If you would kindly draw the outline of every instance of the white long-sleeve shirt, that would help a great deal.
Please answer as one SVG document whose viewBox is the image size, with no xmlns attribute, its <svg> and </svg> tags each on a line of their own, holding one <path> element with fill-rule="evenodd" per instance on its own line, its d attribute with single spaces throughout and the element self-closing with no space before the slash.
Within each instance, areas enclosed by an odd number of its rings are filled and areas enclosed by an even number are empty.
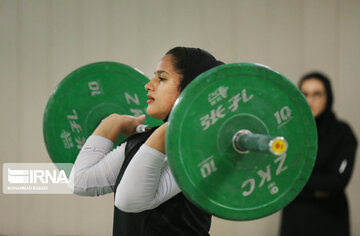
<svg viewBox="0 0 360 236">
<path fill-rule="evenodd" d="M 154 208 L 177 194 L 181 191 L 175 181 L 168 164 L 166 155 L 144 144 L 143 144 L 134 156 L 128 166 L 116 190 L 115 197 L 115 206 L 121 210 L 127 212 L 139 212 Z M 92 135 L 87 140 L 83 146 L 75 162 L 71 173 L 69 186 L 75 194 L 87 196 L 97 196 L 109 193 L 114 192 L 116 180 L 125 158 L 125 150 L 126 142 L 112 150 L 113 142 L 106 138 L 99 136 Z"/>
</svg>

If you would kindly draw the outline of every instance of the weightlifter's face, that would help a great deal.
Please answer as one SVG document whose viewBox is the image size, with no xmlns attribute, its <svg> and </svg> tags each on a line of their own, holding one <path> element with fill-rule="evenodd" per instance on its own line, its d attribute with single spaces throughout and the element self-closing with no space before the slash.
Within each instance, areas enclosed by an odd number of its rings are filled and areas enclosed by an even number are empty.
<svg viewBox="0 0 360 236">
<path fill-rule="evenodd" d="M 172 55 L 165 55 L 161 60 L 157 66 L 156 70 L 154 73 L 154 78 L 144 86 L 148 93 L 148 106 L 146 110 L 149 115 L 157 119 L 162 120 L 166 118 L 170 112 L 173 105 L 180 93 L 179 85 L 180 81 L 182 75 L 177 73 L 174 68 L 172 62 Z"/>
<path fill-rule="evenodd" d="M 306 98 L 315 117 L 319 116 L 324 110 L 325 109 L 327 100 L 325 87 L 324 86 L 322 82 L 317 79 L 313 78 L 315 79 L 308 79 L 303 82 L 300 88 Z"/>
</svg>

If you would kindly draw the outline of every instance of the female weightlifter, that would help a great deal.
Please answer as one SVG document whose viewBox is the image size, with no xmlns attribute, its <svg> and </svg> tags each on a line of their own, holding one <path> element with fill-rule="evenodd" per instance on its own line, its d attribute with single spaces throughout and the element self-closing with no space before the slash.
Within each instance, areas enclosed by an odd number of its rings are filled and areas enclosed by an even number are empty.
<svg viewBox="0 0 360 236">
<path fill-rule="evenodd" d="M 114 192 L 114 206 L 113 235 L 134 235 L 138 236 L 145 235 L 208 235 L 211 222 L 211 215 L 198 208 L 186 199 L 177 185 L 169 168 L 165 151 L 165 136 L 168 116 L 175 101 L 183 89 L 197 76 L 213 67 L 223 64 L 206 51 L 196 48 L 176 47 L 167 52 L 158 64 L 153 78 L 145 85 L 148 95 L 148 106 L 146 111 L 148 115 L 165 122 L 161 127 L 156 127 L 144 133 L 136 134 L 135 130 L 138 125 L 144 122 L 145 116 L 135 117 L 124 115 L 112 114 L 102 121 L 83 146 L 76 160 L 71 174 L 75 180 L 69 184 L 77 195 L 96 196 Z M 129 137 L 119 146 L 112 151 L 113 145 L 120 133 Z"/>
</svg>

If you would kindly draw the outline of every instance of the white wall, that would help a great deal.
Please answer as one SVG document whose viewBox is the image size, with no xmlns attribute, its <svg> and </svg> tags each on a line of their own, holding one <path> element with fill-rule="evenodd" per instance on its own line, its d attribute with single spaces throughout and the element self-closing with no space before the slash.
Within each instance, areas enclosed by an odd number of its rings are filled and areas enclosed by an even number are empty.
<svg viewBox="0 0 360 236">
<path fill-rule="evenodd" d="M 225 62 L 256 62 L 268 65 L 285 75 L 295 83 L 303 73 L 316 69 L 325 72 L 332 78 L 335 94 L 335 112 L 351 124 L 356 134 L 360 137 L 359 81 L 360 44 L 360 0 L 185 0 L 181 1 L 161 0 L 152 1 L 130 0 L 125 1 L 105 0 L 0 0 L 0 87 L 1 163 L 12 162 L 50 162 L 42 137 L 42 116 L 51 91 L 64 77 L 76 68 L 91 62 L 106 60 L 118 61 L 139 68 L 150 76 L 162 55 L 173 46 L 180 45 L 204 48 Z M 90 198 L 66 195 L 7 195 L 0 193 L 0 235 L 111 235 L 112 229 L 113 195 L 97 198 Z M 211 235 L 261 235 L 274 236 L 278 234 L 279 213 L 259 220 L 246 222 L 236 222 L 214 219 Z M 360 235 L 360 187 L 357 183 L 360 179 L 360 163 L 358 159 L 348 191 L 350 201 L 352 235 Z"/>
</svg>

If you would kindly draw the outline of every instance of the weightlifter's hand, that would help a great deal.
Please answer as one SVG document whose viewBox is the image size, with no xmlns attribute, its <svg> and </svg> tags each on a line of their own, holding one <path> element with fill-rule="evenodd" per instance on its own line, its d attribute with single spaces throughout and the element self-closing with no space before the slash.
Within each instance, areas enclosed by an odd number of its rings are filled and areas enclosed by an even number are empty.
<svg viewBox="0 0 360 236">
<path fill-rule="evenodd" d="M 126 115 L 112 114 L 111 114 L 103 120 L 95 130 L 93 133 L 93 135 L 101 136 L 109 139 L 114 142 L 115 142 L 119 135 L 122 134 L 126 136 L 129 136 L 136 133 L 136 127 L 139 125 L 144 123 L 145 119 L 145 115 L 142 115 L 138 117 Z"/>
</svg>

